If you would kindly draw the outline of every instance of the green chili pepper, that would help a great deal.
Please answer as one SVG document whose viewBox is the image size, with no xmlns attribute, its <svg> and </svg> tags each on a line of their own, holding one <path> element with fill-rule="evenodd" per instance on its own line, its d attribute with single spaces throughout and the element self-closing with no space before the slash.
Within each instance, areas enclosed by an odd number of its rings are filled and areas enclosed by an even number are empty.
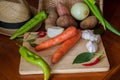
<svg viewBox="0 0 120 80">
<path fill-rule="evenodd" d="M 96 2 L 96 0 L 88 0 L 93 4 L 97 3 Z"/>
<path fill-rule="evenodd" d="M 16 31 L 10 38 L 11 40 L 16 38 L 16 37 L 21 35 L 28 31 L 34 27 L 36 27 L 34 26 L 38 24 L 38 23 L 43 21 L 43 20 L 47 18 L 47 15 L 45 11 L 42 11 L 40 12 L 35 16 L 27 22 Z"/>
<path fill-rule="evenodd" d="M 105 21 L 107 29 L 119 36 L 120 36 L 120 32 L 118 31 L 113 27 L 111 25 L 106 19 Z"/>
<path fill-rule="evenodd" d="M 106 28 L 112 32 L 118 35 L 119 36 L 120 36 L 120 32 L 115 29 L 115 28 L 111 26 L 109 22 L 105 19 L 104 18 L 95 4 L 96 2 L 96 0 L 84 0 L 84 1 L 88 6 L 93 13 L 101 23 L 103 26 L 105 30 Z"/>
<path fill-rule="evenodd" d="M 27 61 L 40 67 L 44 73 L 44 80 L 48 80 L 50 76 L 50 68 L 48 64 L 43 60 L 45 59 L 42 59 L 39 55 L 35 54 L 29 50 L 25 47 L 24 46 L 20 46 L 19 52 L 23 58 Z"/>
</svg>

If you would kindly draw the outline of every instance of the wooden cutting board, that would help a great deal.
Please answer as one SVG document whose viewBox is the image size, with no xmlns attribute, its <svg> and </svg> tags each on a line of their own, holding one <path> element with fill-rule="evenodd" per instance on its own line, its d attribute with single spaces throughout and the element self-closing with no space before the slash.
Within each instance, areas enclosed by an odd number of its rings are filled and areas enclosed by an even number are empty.
<svg viewBox="0 0 120 80">
<path fill-rule="evenodd" d="M 87 41 L 88 40 L 80 39 L 74 47 L 61 59 L 58 63 L 53 65 L 51 62 L 51 56 L 54 52 L 59 46 L 60 45 L 57 45 L 48 49 L 42 51 L 36 52 L 33 47 L 30 46 L 28 42 L 23 42 L 23 45 L 27 47 L 30 50 L 39 55 L 48 63 L 51 68 L 52 71 L 50 72 L 53 73 L 57 74 L 64 73 L 78 73 L 93 72 L 99 72 L 108 71 L 110 67 L 107 56 L 105 52 L 104 46 L 103 45 L 102 40 L 99 42 L 98 47 L 99 48 L 97 52 L 96 53 L 97 56 L 101 54 L 100 53 L 104 52 L 105 54 L 104 53 L 104 58 L 98 63 L 95 65 L 87 67 L 83 66 L 80 64 L 73 64 L 72 65 L 73 61 L 77 55 L 83 52 L 88 52 L 85 46 Z M 42 70 L 37 66 L 28 62 L 24 59 L 21 57 L 20 63 L 19 72 L 21 75 L 34 74 L 43 74 Z M 34 38 L 34 35 L 37 33 L 27 33 L 24 35 L 24 39 L 28 40 Z M 39 38 L 34 42 L 36 43 L 43 42 L 41 41 L 45 40 L 49 38 L 46 36 L 43 38 Z"/>
</svg>

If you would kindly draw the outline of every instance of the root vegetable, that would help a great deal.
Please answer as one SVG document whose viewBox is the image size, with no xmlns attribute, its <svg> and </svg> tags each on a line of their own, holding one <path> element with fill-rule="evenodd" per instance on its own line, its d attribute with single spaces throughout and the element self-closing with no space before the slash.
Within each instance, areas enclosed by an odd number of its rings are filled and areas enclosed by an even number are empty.
<svg viewBox="0 0 120 80">
<path fill-rule="evenodd" d="M 65 16 L 61 16 L 58 18 L 56 24 L 57 22 L 57 26 L 62 26 L 60 27 L 66 28 L 70 26 L 77 26 L 77 24 L 75 20 L 70 16 L 68 15 L 63 15 Z"/>
<path fill-rule="evenodd" d="M 80 23 L 80 27 L 83 29 L 89 29 L 93 28 L 97 25 L 98 21 L 96 17 L 94 16 L 89 16 L 89 17 L 85 19 Z"/>
<path fill-rule="evenodd" d="M 43 43 L 39 43 L 35 48 L 37 50 L 41 50 L 46 49 L 50 47 L 54 46 L 70 38 L 76 35 L 77 33 L 77 29 L 73 26 L 71 26 L 68 28 L 63 32 L 59 35 L 53 38 L 51 38 L 42 42 Z"/>
<path fill-rule="evenodd" d="M 60 17 L 61 16 L 66 15 L 70 15 L 69 9 L 63 4 L 60 2 L 59 2 L 57 6 L 57 11 Z"/>
<path fill-rule="evenodd" d="M 79 29 L 77 33 L 74 37 L 72 37 L 69 39 L 63 42 L 60 46 L 55 52 L 52 56 L 52 63 L 54 64 L 58 62 L 70 49 L 74 46 L 81 37 L 81 33 Z"/>
</svg>

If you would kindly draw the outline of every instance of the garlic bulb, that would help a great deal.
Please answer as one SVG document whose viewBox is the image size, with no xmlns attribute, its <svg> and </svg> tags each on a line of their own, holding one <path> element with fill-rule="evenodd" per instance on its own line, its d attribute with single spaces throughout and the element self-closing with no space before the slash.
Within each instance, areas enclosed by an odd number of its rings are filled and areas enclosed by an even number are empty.
<svg viewBox="0 0 120 80">
<path fill-rule="evenodd" d="M 92 41 L 88 41 L 86 45 L 86 49 L 87 48 L 89 52 L 93 53 L 97 51 L 98 50 L 98 46 L 96 42 Z"/>
<path fill-rule="evenodd" d="M 99 35 L 95 35 L 91 30 L 83 30 L 82 33 L 82 38 L 87 40 L 94 41 L 98 43 L 100 40 L 100 36 Z"/>
</svg>

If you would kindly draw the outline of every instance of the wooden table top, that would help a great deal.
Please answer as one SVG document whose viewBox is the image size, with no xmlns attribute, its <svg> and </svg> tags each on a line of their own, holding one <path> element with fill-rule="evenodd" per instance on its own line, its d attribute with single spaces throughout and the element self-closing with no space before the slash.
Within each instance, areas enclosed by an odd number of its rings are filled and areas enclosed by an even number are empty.
<svg viewBox="0 0 120 80">
<path fill-rule="evenodd" d="M 19 74 L 19 70 L 20 54 L 18 52 L 19 47 L 16 44 L 16 40 L 9 40 L 9 37 L 4 35 L 0 34 L 0 80 L 43 80 L 43 75 L 30 75 L 24 76 Z M 52 74 L 50 80 L 82 80 L 103 80 L 108 73 L 109 73 L 120 64 L 120 36 L 118 36 L 107 30 L 106 31 L 102 37 L 102 38 L 105 48 L 110 64 L 110 70 L 106 72 L 101 72 L 87 73 L 69 74 Z M 120 0 L 104 0 L 104 16 L 116 29 L 120 31 L 120 4 L 119 6 Z M 111 80 L 120 80 L 120 78 L 118 74 L 120 74 L 120 69 L 116 71 L 115 72 L 111 77 Z"/>
</svg>

